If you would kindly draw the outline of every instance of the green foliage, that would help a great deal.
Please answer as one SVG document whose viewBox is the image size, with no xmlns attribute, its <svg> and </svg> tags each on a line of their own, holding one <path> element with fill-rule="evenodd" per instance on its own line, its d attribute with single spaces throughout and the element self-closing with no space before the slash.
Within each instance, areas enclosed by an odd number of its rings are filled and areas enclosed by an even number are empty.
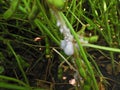
<svg viewBox="0 0 120 90">
<path fill-rule="evenodd" d="M 90 37 L 85 37 L 85 40 L 89 41 L 89 43 L 94 43 L 98 41 L 98 37 L 99 36 L 95 35 Z"/>
<path fill-rule="evenodd" d="M 58 1 L 54 0 L 47 0 L 48 2 L 51 6 L 52 7 L 54 7 L 58 9 L 62 9 L 64 6 L 64 2 L 65 4 L 64 0 L 56 0 Z"/>
<path fill-rule="evenodd" d="M 10 7 L 3 15 L 4 20 L 5 19 L 9 19 L 13 16 L 17 9 L 19 4 L 20 0 L 12 0 Z"/>
<path fill-rule="evenodd" d="M 0 66 L 0 73 L 1 75 L 4 71 L 4 67 L 2 66 Z"/>
<path fill-rule="evenodd" d="M 0 44 L 0 88 L 15 90 L 44 90 L 50 88 L 49 90 L 53 90 L 55 84 L 55 80 L 60 79 L 62 80 L 62 76 L 65 71 L 61 66 L 65 63 L 68 68 L 73 70 L 73 71 L 78 73 L 77 79 L 80 79 L 76 82 L 81 85 L 80 90 L 99 90 L 98 82 L 99 83 L 103 82 L 96 79 L 96 77 L 100 78 L 105 76 L 101 72 L 97 63 L 98 56 L 96 59 L 93 53 L 89 53 L 89 50 L 96 50 L 97 52 L 101 52 L 103 56 L 108 58 L 112 65 L 112 73 L 114 74 L 116 70 L 115 65 L 119 63 L 120 43 L 120 18 L 119 5 L 120 1 L 118 0 L 112 1 L 114 0 L 101 0 L 103 1 L 95 0 L 65 0 L 67 1 L 61 0 L 6 0 L 4 1 L 0 0 L 0 4 L 2 8 L 0 11 Z M 56 26 L 57 19 L 61 20 L 62 24 L 66 24 L 74 38 L 73 42 L 75 51 L 73 55 L 69 56 L 65 55 L 63 51 L 60 48 L 60 41 L 64 39 L 64 35 L 60 33 L 60 27 Z M 37 84 L 35 85 L 31 82 L 35 80 L 39 79 L 43 80 L 39 82 L 36 81 Z M 87 40 L 89 43 L 82 43 L 80 40 L 81 36 L 83 40 Z M 34 76 L 34 70 L 40 72 Z M 30 75 L 32 75 L 35 77 L 31 79 Z M 57 69 L 58 64 L 62 65 Z M 53 78 L 49 81 L 47 81 L 51 77 Z M 54 81 L 54 85 L 50 83 Z M 35 41 L 34 38 L 39 38 Z M 53 73 L 57 74 L 59 75 L 53 75 Z M 39 67 L 39 70 L 35 69 Z M 107 81 L 104 78 L 103 81 Z M 46 88 L 44 89 L 44 85 Z M 42 85 L 39 87 L 37 86 Z M 57 51 L 57 56 L 56 54 Z M 67 73 L 70 74 L 72 73 Z M 80 89 L 75 89 L 78 90 Z"/>
<path fill-rule="evenodd" d="M 28 17 L 29 20 L 32 21 L 36 18 L 39 13 L 39 10 L 38 5 L 36 0 L 34 0 L 33 4 L 32 9 Z"/>
</svg>

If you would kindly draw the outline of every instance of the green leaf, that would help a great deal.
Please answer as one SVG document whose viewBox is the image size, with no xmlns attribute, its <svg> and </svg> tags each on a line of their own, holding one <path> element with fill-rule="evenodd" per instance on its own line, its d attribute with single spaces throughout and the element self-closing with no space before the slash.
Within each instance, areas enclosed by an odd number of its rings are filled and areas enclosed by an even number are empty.
<svg viewBox="0 0 120 90">
<path fill-rule="evenodd" d="M 3 18 L 5 19 L 9 19 L 13 16 L 15 12 L 18 7 L 19 1 L 21 0 L 12 0 L 10 8 L 3 14 Z"/>
<path fill-rule="evenodd" d="M 0 73 L 1 75 L 4 71 L 4 67 L 2 66 L 0 66 Z"/>
</svg>

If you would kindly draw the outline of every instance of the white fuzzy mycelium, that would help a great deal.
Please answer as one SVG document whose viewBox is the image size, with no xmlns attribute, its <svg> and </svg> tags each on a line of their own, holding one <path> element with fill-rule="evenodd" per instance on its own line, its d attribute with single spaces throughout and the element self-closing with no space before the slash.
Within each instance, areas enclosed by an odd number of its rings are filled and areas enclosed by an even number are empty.
<svg viewBox="0 0 120 90">
<path fill-rule="evenodd" d="M 72 42 L 64 40 L 61 40 L 61 47 L 64 51 L 66 55 L 73 55 L 74 51 L 73 44 Z"/>
<path fill-rule="evenodd" d="M 63 49 L 67 56 L 68 55 L 73 55 L 74 51 L 73 43 L 71 42 L 67 42 L 67 43 L 64 49 Z"/>
<path fill-rule="evenodd" d="M 64 21 L 60 20 L 60 18 L 57 18 L 57 26 L 58 26 L 60 31 L 63 35 L 64 36 L 64 40 L 61 40 L 61 47 L 66 55 L 73 55 L 74 51 L 73 42 L 72 43 L 73 39 L 73 38 L 72 34 L 71 34 L 69 29 L 66 25 Z"/>
<path fill-rule="evenodd" d="M 75 45 L 78 49 L 79 48 L 77 44 L 78 43 L 74 43 L 74 45 L 73 44 L 73 37 L 71 33 L 70 34 L 70 30 L 66 25 L 63 19 L 59 17 L 59 14 L 58 16 L 56 15 L 57 22 L 57 26 L 58 26 L 61 33 L 63 34 L 64 38 L 65 39 L 61 40 L 61 45 L 60 45 L 63 50 L 65 54 L 69 56 L 74 54 L 74 46 Z M 80 40 L 80 42 L 83 43 L 89 43 L 83 39 L 83 36 L 82 38 L 80 37 L 79 36 Z"/>
<path fill-rule="evenodd" d="M 60 27 L 60 31 L 64 36 L 64 40 L 61 40 L 61 47 L 67 56 L 68 55 L 73 55 L 74 51 L 73 43 L 72 40 L 73 42 L 73 37 L 70 32 L 68 28 L 66 26 L 62 26 Z"/>
</svg>

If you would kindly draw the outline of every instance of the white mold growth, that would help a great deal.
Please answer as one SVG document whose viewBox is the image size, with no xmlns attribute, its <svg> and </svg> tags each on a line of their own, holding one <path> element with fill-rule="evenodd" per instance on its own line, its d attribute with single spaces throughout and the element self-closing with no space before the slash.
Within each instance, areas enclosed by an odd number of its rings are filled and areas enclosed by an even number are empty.
<svg viewBox="0 0 120 90">
<path fill-rule="evenodd" d="M 74 54 L 74 50 L 73 43 L 71 42 L 67 42 L 67 43 L 64 49 L 63 49 L 65 53 L 65 54 L 69 56 Z"/>
</svg>

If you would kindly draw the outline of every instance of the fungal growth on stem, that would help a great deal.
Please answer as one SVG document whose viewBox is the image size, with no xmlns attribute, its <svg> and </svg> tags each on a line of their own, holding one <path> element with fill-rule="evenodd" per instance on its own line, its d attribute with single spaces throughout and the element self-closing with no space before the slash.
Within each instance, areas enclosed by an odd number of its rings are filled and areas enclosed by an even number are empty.
<svg viewBox="0 0 120 90">
<path fill-rule="evenodd" d="M 67 26 L 64 20 L 60 14 L 60 10 L 58 9 L 62 9 L 64 6 L 64 0 L 57 0 L 59 1 L 53 0 L 48 0 L 48 4 L 49 3 L 53 13 L 55 15 L 57 23 L 58 28 L 59 26 L 59 31 L 60 31 L 62 35 L 63 33 L 64 38 L 63 41 L 62 39 L 60 45 L 63 50 L 65 54 L 69 56 L 74 54 L 74 44 L 77 48 L 78 47 L 76 43 L 73 41 L 75 41 L 73 36 L 70 31 L 70 30 Z M 80 37 L 80 42 L 84 42 L 83 38 Z M 86 41 L 85 42 L 86 44 Z"/>
<path fill-rule="evenodd" d="M 57 22 L 57 26 L 58 26 L 61 33 L 63 34 L 64 38 L 65 39 L 61 40 L 61 46 L 60 44 L 61 47 L 64 51 L 66 55 L 73 55 L 74 51 L 73 44 L 73 38 L 72 34 L 71 34 L 69 29 L 66 25 L 64 21 L 59 14 L 59 12 L 56 16 Z"/>
<path fill-rule="evenodd" d="M 68 54 L 69 56 L 74 54 L 74 45 L 77 49 L 78 47 L 77 41 L 76 43 L 74 39 L 74 38 L 70 31 L 70 30 L 67 26 L 64 20 L 60 14 L 60 12 L 54 12 L 54 15 L 56 16 L 57 24 L 58 28 L 59 26 L 59 31 L 63 34 L 64 38 L 65 39 L 61 40 L 61 45 L 60 45 L 63 50 L 67 56 Z M 88 43 L 88 41 L 83 39 L 85 38 L 83 36 L 79 36 L 78 34 L 80 42 L 83 43 Z"/>
</svg>

